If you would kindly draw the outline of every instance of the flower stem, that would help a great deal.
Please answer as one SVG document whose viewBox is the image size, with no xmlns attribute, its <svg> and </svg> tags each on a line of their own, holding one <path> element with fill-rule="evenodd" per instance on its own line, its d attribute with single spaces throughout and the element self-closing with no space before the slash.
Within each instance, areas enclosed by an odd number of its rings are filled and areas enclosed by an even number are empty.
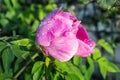
<svg viewBox="0 0 120 80">
<path fill-rule="evenodd" d="M 35 54 L 34 54 L 30 60 L 26 63 L 27 64 L 23 66 L 14 77 L 14 79 L 17 79 L 24 71 L 27 67 L 32 61 L 34 59 L 38 56 L 38 53 L 37 53 Z"/>
</svg>

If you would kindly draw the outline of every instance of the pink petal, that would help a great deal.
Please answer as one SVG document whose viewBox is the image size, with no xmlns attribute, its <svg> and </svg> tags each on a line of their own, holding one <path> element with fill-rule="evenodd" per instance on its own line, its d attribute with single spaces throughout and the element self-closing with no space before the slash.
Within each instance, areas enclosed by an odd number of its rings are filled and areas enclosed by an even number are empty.
<svg viewBox="0 0 120 80">
<path fill-rule="evenodd" d="M 52 41 L 54 37 L 50 31 L 51 27 L 52 27 L 51 24 L 46 24 L 44 27 L 44 25 L 39 27 L 38 31 L 37 32 L 36 39 L 38 44 L 44 46 L 49 46 L 51 41 Z"/>
<path fill-rule="evenodd" d="M 45 47 L 45 49 L 46 53 L 47 53 L 56 59 L 57 59 L 63 62 L 63 61 L 67 61 L 73 57 L 73 54 L 74 56 L 78 48 L 78 43 L 77 39 L 72 38 L 68 37 L 60 37 L 58 38 L 57 38 L 53 41 L 49 47 Z"/>
<path fill-rule="evenodd" d="M 89 39 L 89 37 L 85 28 L 81 25 L 79 25 L 79 27 L 78 31 L 76 35 L 77 38 L 83 41 L 86 39 Z"/>
<path fill-rule="evenodd" d="M 94 51 L 95 43 L 93 41 L 89 40 L 84 40 L 87 42 L 84 42 L 80 40 L 77 41 L 79 41 L 79 45 L 77 53 L 75 55 L 77 56 L 86 57 L 93 53 Z"/>
</svg>

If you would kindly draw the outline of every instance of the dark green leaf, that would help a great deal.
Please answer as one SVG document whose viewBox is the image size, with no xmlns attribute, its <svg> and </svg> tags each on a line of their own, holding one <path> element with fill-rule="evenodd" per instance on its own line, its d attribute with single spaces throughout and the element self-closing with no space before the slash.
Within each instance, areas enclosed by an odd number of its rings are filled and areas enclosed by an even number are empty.
<svg viewBox="0 0 120 80">
<path fill-rule="evenodd" d="M 6 47 L 6 44 L 4 42 L 0 41 L 0 53 L 1 55 L 1 51 Z"/>
<path fill-rule="evenodd" d="M 62 80 L 62 78 L 59 72 L 57 72 L 54 76 L 53 80 Z"/>
<path fill-rule="evenodd" d="M 31 76 L 31 74 L 25 73 L 25 79 L 23 80 L 33 80 Z"/>
<path fill-rule="evenodd" d="M 16 57 L 26 59 L 27 56 L 29 56 L 29 52 L 27 51 L 21 50 L 19 46 L 17 45 L 11 45 L 11 48 L 13 53 Z"/>
<path fill-rule="evenodd" d="M 10 48 L 9 46 L 8 48 L 3 51 L 2 56 L 3 66 L 6 74 L 10 75 L 9 72 L 10 74 L 10 69 L 12 61 L 14 60 L 14 56 L 11 49 Z"/>
<path fill-rule="evenodd" d="M 4 27 L 9 23 L 8 19 L 4 18 L 2 19 L 0 19 L 0 24 Z"/>
<path fill-rule="evenodd" d="M 77 76 L 80 80 L 84 80 L 84 78 L 82 74 L 79 69 L 80 68 L 78 68 L 69 62 L 60 62 L 56 60 L 55 63 L 56 67 L 60 72 L 61 70 L 61 73 L 67 72 L 67 74 L 73 74 Z"/>
</svg>

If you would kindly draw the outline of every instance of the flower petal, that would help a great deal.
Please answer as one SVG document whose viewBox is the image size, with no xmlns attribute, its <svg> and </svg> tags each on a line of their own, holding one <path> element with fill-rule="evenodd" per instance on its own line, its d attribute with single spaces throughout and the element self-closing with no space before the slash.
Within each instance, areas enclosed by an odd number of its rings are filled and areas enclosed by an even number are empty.
<svg viewBox="0 0 120 80">
<path fill-rule="evenodd" d="M 89 43 L 88 44 L 80 40 L 77 41 L 79 41 L 79 45 L 77 53 L 75 55 L 77 56 L 86 57 L 93 53 L 94 51 L 95 43 L 93 41 L 89 40 L 88 39 Z"/>
<path fill-rule="evenodd" d="M 45 47 L 45 49 L 46 53 L 47 53 L 53 57 L 63 62 L 63 61 L 67 61 L 73 57 L 73 54 L 74 56 L 78 48 L 78 43 L 77 39 L 66 37 L 58 37 L 60 38 L 56 38 L 51 44 L 51 46 L 47 47 Z"/>
<path fill-rule="evenodd" d="M 89 39 L 89 37 L 85 28 L 80 24 L 79 27 L 78 31 L 76 35 L 77 38 L 83 41 L 86 39 Z"/>
</svg>

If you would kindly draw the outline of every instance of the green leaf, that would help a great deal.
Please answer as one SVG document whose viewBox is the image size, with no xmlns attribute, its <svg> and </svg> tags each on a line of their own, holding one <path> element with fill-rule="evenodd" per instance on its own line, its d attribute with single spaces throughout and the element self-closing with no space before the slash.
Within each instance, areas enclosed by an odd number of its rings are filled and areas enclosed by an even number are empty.
<svg viewBox="0 0 120 80">
<path fill-rule="evenodd" d="M 38 29 L 39 23 L 38 19 L 37 21 L 36 19 L 33 23 L 32 28 L 32 32 L 34 32 Z"/>
<path fill-rule="evenodd" d="M 9 23 L 8 19 L 4 18 L 2 18 L 1 20 L 0 18 L 0 23 L 3 27 L 7 26 L 8 22 Z"/>
<path fill-rule="evenodd" d="M 98 62 L 100 69 L 100 71 L 104 79 L 105 79 L 107 72 L 120 72 L 120 70 L 116 65 L 111 62 L 106 59 L 108 58 L 102 57 L 96 61 Z"/>
<path fill-rule="evenodd" d="M 18 9 L 19 7 L 20 9 L 20 3 L 19 5 L 18 0 L 11 0 L 12 3 L 14 8 Z"/>
<path fill-rule="evenodd" d="M 85 65 L 81 65 L 79 66 L 82 73 L 84 74 L 87 70 L 87 66 Z"/>
<path fill-rule="evenodd" d="M 10 74 L 10 69 L 12 61 L 14 60 L 14 56 L 11 49 L 10 48 L 9 46 L 8 48 L 3 51 L 2 56 L 3 66 L 6 74 L 10 75 L 9 72 Z"/>
<path fill-rule="evenodd" d="M 113 6 L 116 0 L 97 0 L 98 3 L 100 7 L 104 8 L 109 9 Z"/>
<path fill-rule="evenodd" d="M 79 77 L 74 74 L 68 74 L 65 76 L 65 80 L 80 80 Z"/>
<path fill-rule="evenodd" d="M 7 18 L 12 20 L 13 18 L 16 14 L 14 10 L 10 10 L 12 11 L 7 11 L 6 16 L 5 14 L 6 18 Z M 12 7 L 12 9 L 13 9 L 13 8 Z M 9 15 L 10 14 L 12 15 Z"/>
<path fill-rule="evenodd" d="M 81 64 L 82 60 L 83 59 L 78 56 L 74 56 L 76 57 L 73 57 L 73 63 L 78 66 Z"/>
<path fill-rule="evenodd" d="M 32 70 L 32 74 L 34 74 L 39 68 L 43 66 L 44 62 L 40 61 L 38 61 L 34 63 Z"/>
<path fill-rule="evenodd" d="M 6 44 L 4 42 L 0 41 L 0 55 L 2 51 L 6 46 Z"/>
<path fill-rule="evenodd" d="M 38 14 L 39 19 L 41 20 L 46 16 L 46 12 L 42 9 L 39 9 Z"/>
<path fill-rule="evenodd" d="M 91 77 L 94 71 L 94 65 L 92 59 L 89 57 L 87 57 L 87 61 L 89 65 L 89 66 L 85 73 L 85 80 L 91 80 Z"/>
<path fill-rule="evenodd" d="M 54 62 L 56 66 L 56 69 L 62 73 L 68 72 L 66 73 L 69 74 L 73 74 L 77 76 L 80 80 L 84 80 L 84 78 L 82 74 L 79 69 L 80 68 L 78 68 L 71 63 L 69 62 L 62 62 L 55 60 L 55 62 Z"/>
<path fill-rule="evenodd" d="M 7 8 L 10 10 L 12 10 L 12 4 L 11 6 L 10 0 L 4 0 L 4 4 L 5 3 Z"/>
<path fill-rule="evenodd" d="M 107 66 L 108 64 L 107 71 L 112 72 L 120 72 L 120 70 L 114 63 L 110 62 L 109 63 L 108 61 Z"/>
<path fill-rule="evenodd" d="M 11 48 L 13 53 L 17 58 L 21 58 L 26 59 L 27 56 L 29 56 L 29 52 L 27 51 L 21 50 L 19 46 L 17 45 L 11 45 Z"/>
<path fill-rule="evenodd" d="M 15 40 L 17 41 L 12 41 L 12 43 L 20 46 L 31 46 L 30 41 L 30 39 L 29 39 L 25 38 L 27 39 Z"/>
<path fill-rule="evenodd" d="M 7 75 L 3 73 L 0 73 L 0 80 L 11 80 L 13 79 L 9 79 L 11 78 Z"/>
<path fill-rule="evenodd" d="M 98 45 L 99 45 L 105 49 L 106 51 L 112 55 L 114 55 L 114 52 L 112 47 L 109 43 L 102 39 L 98 41 Z"/>
<path fill-rule="evenodd" d="M 15 73 L 21 68 L 20 65 L 20 63 L 24 60 L 21 58 L 17 58 L 17 59 L 14 64 L 15 64 L 14 67 L 14 73 Z"/>
<path fill-rule="evenodd" d="M 35 63 L 32 69 L 33 79 L 34 80 L 40 80 L 42 77 L 42 75 L 44 71 L 44 65 L 43 67 L 44 62 L 40 61 L 39 61 Z"/>
<path fill-rule="evenodd" d="M 53 80 L 62 80 L 62 78 L 59 72 L 57 72 L 54 76 Z"/>
<path fill-rule="evenodd" d="M 100 72 L 105 80 L 107 73 L 107 69 L 108 65 L 106 63 L 109 61 L 104 57 L 102 57 L 97 60 L 99 65 L 100 71 Z"/>
<path fill-rule="evenodd" d="M 93 59 L 96 60 L 101 57 L 101 51 L 97 48 L 95 48 L 94 51 L 93 55 Z"/>
<path fill-rule="evenodd" d="M 99 63 L 100 72 L 105 80 L 107 73 L 107 72 L 106 68 L 103 66 L 104 65 Z"/>
<path fill-rule="evenodd" d="M 23 80 L 34 80 L 31 78 L 31 74 L 25 73 L 25 78 L 24 76 L 25 79 Z"/>
</svg>

